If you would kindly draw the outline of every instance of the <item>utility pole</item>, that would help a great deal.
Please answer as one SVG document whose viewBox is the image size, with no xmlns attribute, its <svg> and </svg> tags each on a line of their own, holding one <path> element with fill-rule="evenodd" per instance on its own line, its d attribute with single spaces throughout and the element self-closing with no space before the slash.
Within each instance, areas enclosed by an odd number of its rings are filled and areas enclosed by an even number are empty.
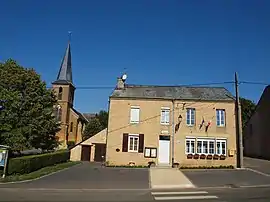
<svg viewBox="0 0 270 202">
<path fill-rule="evenodd" d="M 235 74 L 235 89 L 236 99 L 235 106 L 236 124 L 236 131 L 237 149 L 237 168 L 243 168 L 243 140 L 242 136 L 241 121 L 240 101 L 239 98 L 239 89 L 238 76 L 236 71 Z"/>
<path fill-rule="evenodd" d="M 171 150 L 172 154 L 171 153 L 172 157 L 172 167 L 174 167 L 174 143 L 175 129 L 174 118 L 175 118 L 174 114 L 176 113 L 174 113 L 175 109 L 175 105 L 174 107 L 175 103 L 175 101 L 173 98 L 172 103 L 172 135 L 171 146 L 172 150 L 171 148 L 172 152 Z"/>
</svg>

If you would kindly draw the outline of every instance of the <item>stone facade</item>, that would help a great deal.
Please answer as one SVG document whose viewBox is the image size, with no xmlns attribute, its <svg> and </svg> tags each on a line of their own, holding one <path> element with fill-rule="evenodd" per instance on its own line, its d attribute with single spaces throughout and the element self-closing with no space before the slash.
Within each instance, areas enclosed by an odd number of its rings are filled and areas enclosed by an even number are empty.
<svg viewBox="0 0 270 202">
<path fill-rule="evenodd" d="M 180 100 L 141 98 L 133 98 L 115 97 L 111 96 L 109 106 L 109 115 L 107 141 L 106 159 L 107 163 L 114 165 L 126 165 L 130 164 L 141 165 L 146 165 L 150 162 L 155 162 L 155 164 L 160 164 L 159 159 L 160 145 L 160 138 L 165 136 L 170 140 L 169 163 L 171 165 L 173 161 L 181 166 L 230 166 L 228 165 L 236 166 L 236 149 L 235 108 L 234 99 L 222 101 Z M 211 159 L 208 159 L 206 154 L 205 159 L 200 159 L 203 155 L 200 154 L 197 160 L 195 154 L 199 153 L 197 147 L 204 149 L 200 144 L 207 144 L 207 154 L 212 154 Z M 216 110 L 221 109 L 225 111 L 225 124 L 222 126 L 217 126 L 217 119 Z M 131 123 L 131 107 L 139 108 L 139 123 Z M 194 124 L 187 125 L 187 110 L 191 108 L 195 110 L 195 116 Z M 161 123 L 161 109 L 169 109 L 169 121 L 165 124 Z M 139 139 L 125 142 L 126 135 L 137 135 Z M 194 147 L 191 152 L 187 152 L 187 141 L 193 141 L 192 147 Z M 147 152 L 147 148 L 153 148 L 154 155 L 149 159 Z M 131 151 L 124 147 L 129 147 L 135 141 L 137 141 L 137 147 Z M 220 154 L 214 156 L 220 148 L 221 143 L 224 148 L 224 155 Z M 206 132 L 205 129 L 210 120 L 211 124 Z M 210 146 L 214 150 L 210 152 Z M 172 152 L 174 152 L 174 161 L 173 159 Z M 209 139 L 212 143 L 207 143 Z M 205 122 L 202 124 L 202 119 Z M 200 130 L 200 123 L 202 126 Z M 194 153 L 191 155 L 187 154 Z"/>
<path fill-rule="evenodd" d="M 73 161 L 81 161 L 82 153 L 82 147 L 83 145 L 87 145 L 91 147 L 90 152 L 90 161 L 94 161 L 95 159 L 94 160 L 96 149 L 96 144 L 106 144 L 106 140 L 107 128 L 106 128 L 95 135 L 91 137 L 86 140 L 81 142 L 74 147 L 70 150 L 70 160 Z"/>
</svg>

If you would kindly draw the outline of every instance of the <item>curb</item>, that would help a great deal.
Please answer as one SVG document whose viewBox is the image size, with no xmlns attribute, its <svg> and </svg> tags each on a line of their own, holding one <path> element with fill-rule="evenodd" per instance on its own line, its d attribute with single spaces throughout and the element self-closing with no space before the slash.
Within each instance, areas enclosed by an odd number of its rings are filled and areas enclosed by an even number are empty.
<svg viewBox="0 0 270 202">
<path fill-rule="evenodd" d="M 179 169 L 179 170 L 184 172 L 185 171 L 195 171 L 193 172 L 200 171 L 229 171 L 240 170 L 244 170 L 242 168 L 240 169 L 236 168 L 232 169 L 227 168 L 229 169 L 223 168 L 225 169 Z"/>
<path fill-rule="evenodd" d="M 17 184 L 29 182 L 41 179 L 49 176 L 60 172 L 63 171 L 67 170 L 75 166 L 81 165 L 81 163 L 74 165 L 70 167 L 65 168 L 51 173 L 47 174 L 37 178 L 26 180 L 19 181 L 7 182 L 1 182 L 0 185 L 13 184 Z"/>
<path fill-rule="evenodd" d="M 1 188 L 1 190 L 16 190 L 21 191 L 19 190 L 28 191 L 44 191 L 65 192 L 72 192 L 85 191 L 83 192 L 91 191 L 89 192 L 98 191 L 102 192 L 115 191 L 122 191 L 120 192 L 127 191 L 127 192 L 134 191 L 148 191 L 152 190 L 147 188 L 143 189 L 121 189 L 123 188 L 116 189 L 104 188 L 98 189 L 78 188 L 80 189 L 74 188 Z"/>
</svg>

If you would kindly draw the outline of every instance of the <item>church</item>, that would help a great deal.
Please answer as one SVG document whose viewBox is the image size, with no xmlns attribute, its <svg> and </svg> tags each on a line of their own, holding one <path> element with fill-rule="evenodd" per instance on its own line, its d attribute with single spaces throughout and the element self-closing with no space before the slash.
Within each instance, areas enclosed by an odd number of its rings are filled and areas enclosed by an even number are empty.
<svg viewBox="0 0 270 202">
<path fill-rule="evenodd" d="M 72 78 L 72 67 L 71 48 L 70 41 L 69 41 L 60 67 L 58 75 L 56 79 L 52 84 L 52 87 L 57 96 L 58 104 L 56 107 L 56 116 L 61 125 L 61 130 L 57 134 L 58 139 L 60 143 L 59 149 L 67 148 L 76 144 L 82 141 L 82 136 L 85 126 L 88 121 L 84 116 L 84 115 L 79 112 L 75 109 L 73 105 L 74 101 L 75 89 L 76 89 Z"/>
</svg>

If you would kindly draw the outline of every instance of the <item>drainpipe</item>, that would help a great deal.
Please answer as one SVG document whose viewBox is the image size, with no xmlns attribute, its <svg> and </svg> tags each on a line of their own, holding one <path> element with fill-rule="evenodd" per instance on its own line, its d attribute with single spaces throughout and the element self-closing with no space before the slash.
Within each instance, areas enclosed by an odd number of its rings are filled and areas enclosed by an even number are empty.
<svg viewBox="0 0 270 202">
<path fill-rule="evenodd" d="M 172 141 L 171 146 L 172 150 L 171 148 L 172 152 L 172 160 L 171 158 L 172 162 L 172 168 L 174 165 L 174 142 L 175 130 L 174 117 L 175 119 L 174 114 L 175 108 L 174 110 L 175 106 L 174 108 L 175 102 L 174 98 L 172 101 Z"/>
<path fill-rule="evenodd" d="M 110 110 L 110 99 L 109 97 L 108 104 L 108 112 L 107 110 L 108 114 L 108 120 L 107 124 L 106 137 L 106 142 L 105 140 L 106 144 L 105 142 L 106 146 L 104 159 L 103 160 L 105 164 L 106 162 L 107 152 L 108 142 L 107 144 L 108 140 L 108 134 L 109 124 L 109 120 L 110 112 L 109 114 Z"/>
</svg>

